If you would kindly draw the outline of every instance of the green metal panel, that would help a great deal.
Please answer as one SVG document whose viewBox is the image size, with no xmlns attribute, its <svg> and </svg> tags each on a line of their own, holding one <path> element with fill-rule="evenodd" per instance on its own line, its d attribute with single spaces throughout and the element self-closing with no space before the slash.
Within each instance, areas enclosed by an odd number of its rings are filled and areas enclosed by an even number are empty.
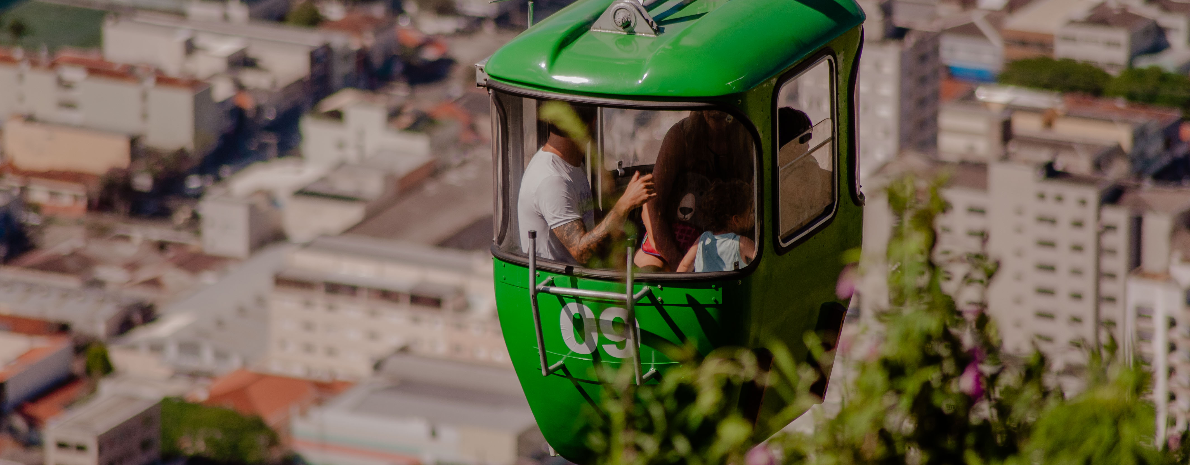
<svg viewBox="0 0 1190 465">
<path fill-rule="evenodd" d="M 552 364 L 564 359 L 566 370 L 542 377 L 528 290 L 528 267 L 495 259 L 495 287 L 501 325 L 510 358 L 538 423 L 548 442 L 567 458 L 581 463 L 586 455 L 584 410 L 601 398 L 594 367 L 601 364 L 614 368 L 632 360 L 614 352 L 623 348 L 625 343 L 608 338 L 605 313 L 624 304 L 594 299 L 570 298 L 544 294 L 538 296 L 548 363 Z M 664 353 L 666 349 L 691 342 L 704 355 L 718 347 L 743 345 L 748 323 L 747 280 L 734 279 L 724 282 L 704 282 L 696 284 L 642 284 L 635 286 L 638 291 L 646 285 L 654 290 L 635 307 L 641 331 L 641 357 L 645 372 L 654 367 L 660 370 L 673 363 Z M 576 344 L 584 342 L 585 336 L 596 338 L 595 350 L 588 354 L 585 350 L 575 351 L 563 339 L 564 304 L 580 303 L 591 310 L 593 321 L 572 323 L 570 330 Z M 540 271 L 539 282 L 553 276 L 558 286 L 602 291 L 625 292 L 623 283 L 557 274 Z M 612 330 L 622 328 L 622 318 Z"/>
<path fill-rule="evenodd" d="M 580 0 L 529 29 L 496 52 L 487 62 L 486 71 L 491 78 L 513 84 L 560 92 L 596 95 L 669 97 L 716 97 L 750 90 L 863 21 L 864 13 L 853 0 L 794 0 L 772 1 L 744 0 L 662 0 L 647 7 L 662 29 L 657 37 L 589 31 L 592 24 L 614 0 Z"/>
<path fill-rule="evenodd" d="M 843 268 L 842 255 L 844 251 L 860 247 L 862 239 L 862 206 L 851 200 L 849 173 L 854 167 L 849 164 L 847 154 L 854 150 L 853 117 L 849 80 L 856 65 L 862 38 L 861 30 L 857 27 L 829 43 L 828 47 L 836 56 L 838 69 L 836 102 L 838 161 L 836 202 L 838 207 L 833 218 L 824 226 L 783 254 L 778 255 L 778 242 L 772 222 L 777 219 L 777 189 L 775 175 L 773 123 L 771 113 L 778 79 L 771 79 L 745 95 L 743 107 L 756 125 L 764 141 L 762 173 L 762 198 L 767 200 L 764 205 L 764 241 L 760 263 L 750 277 L 755 284 L 750 290 L 755 317 L 748 342 L 748 347 L 762 347 L 770 341 L 778 341 L 788 346 L 797 360 L 806 361 L 808 350 L 803 342 L 805 334 L 814 330 L 825 305 L 848 305 L 845 301 L 839 302 L 835 294 L 836 282 Z M 756 439 L 763 439 L 777 431 L 762 428 L 770 416 L 786 406 L 773 395 L 765 394 Z M 829 376 L 831 366 L 824 368 Z"/>
</svg>

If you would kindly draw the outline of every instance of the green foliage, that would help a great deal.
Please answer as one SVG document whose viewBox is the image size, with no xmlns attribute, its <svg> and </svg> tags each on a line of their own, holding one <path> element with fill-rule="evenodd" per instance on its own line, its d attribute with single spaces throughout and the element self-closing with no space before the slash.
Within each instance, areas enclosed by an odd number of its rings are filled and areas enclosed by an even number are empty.
<svg viewBox="0 0 1190 465">
<path fill-rule="evenodd" d="M 168 398 L 163 401 L 161 418 L 163 457 L 200 457 L 220 463 L 259 464 L 271 461 L 273 449 L 279 444 L 278 436 L 258 417 L 248 417 L 229 409 L 189 403 L 177 398 Z"/>
<path fill-rule="evenodd" d="M 1111 80 L 1105 87 L 1104 92 L 1105 96 L 1121 97 L 1134 102 L 1184 108 L 1190 103 L 1190 77 L 1181 74 L 1169 73 L 1157 67 L 1150 67 L 1141 69 L 1134 68 L 1123 71 L 1120 75 Z"/>
<path fill-rule="evenodd" d="M 772 388 L 768 391 L 790 402 L 772 421 L 782 426 L 817 400 L 808 391 L 817 373 L 806 364 L 798 365 L 784 346 L 769 346 L 774 359 L 771 370 L 761 370 L 750 350 L 721 349 L 700 360 L 691 349 L 673 356 L 684 364 L 665 373 L 658 384 L 635 387 L 630 370 L 604 372 L 605 388 L 589 442 L 600 465 L 723 464 L 911 464 L 1028 465 L 1037 464 L 1125 464 L 1150 465 L 1184 463 L 1190 449 L 1184 442 L 1168 449 L 1154 447 L 1154 407 L 1144 400 L 1150 375 L 1137 364 L 1120 363 L 1113 340 L 1103 348 L 1089 350 L 1083 391 L 1068 399 L 1046 382 L 1046 360 L 1039 352 L 1023 359 L 1002 353 L 1000 338 L 983 301 L 960 308 L 941 286 L 942 267 L 934 260 L 935 220 L 949 207 L 939 193 L 945 179 L 924 183 L 908 176 L 891 184 L 886 193 L 895 220 L 888 249 L 890 307 L 878 314 L 881 329 L 864 334 L 875 350 L 839 369 L 853 373 L 839 386 L 846 399 L 833 417 L 818 416 L 812 433 L 780 433 L 753 450 L 752 425 L 738 412 L 738 393 L 752 383 Z M 998 266 L 983 253 L 958 257 L 955 269 L 967 270 L 957 284 L 964 295 L 983 295 Z M 814 335 L 807 335 L 807 347 L 820 347 Z M 817 350 L 813 355 L 824 364 L 830 360 Z"/>
<path fill-rule="evenodd" d="M 1111 79 L 1110 75 L 1096 66 L 1067 59 L 1056 60 L 1051 58 L 1042 57 L 1014 61 L 1007 64 L 999 77 L 999 81 L 1004 84 L 1043 89 L 1062 92 L 1075 92 L 1096 95 L 1101 95 Z"/>
<path fill-rule="evenodd" d="M 312 27 L 316 26 L 324 20 L 316 5 L 311 0 L 307 0 L 301 2 L 294 6 L 286 16 L 284 22 L 291 25 L 308 27 Z"/>
<path fill-rule="evenodd" d="M 14 42 L 18 42 L 25 37 L 30 34 L 30 29 L 28 24 L 23 20 L 19 18 L 15 18 L 9 22 L 7 26 L 7 31 Z"/>
<path fill-rule="evenodd" d="M 88 345 L 85 354 L 85 368 L 87 376 L 91 378 L 99 378 L 112 373 L 114 369 L 109 357 L 108 351 L 103 343 L 99 342 L 94 342 Z"/>
</svg>

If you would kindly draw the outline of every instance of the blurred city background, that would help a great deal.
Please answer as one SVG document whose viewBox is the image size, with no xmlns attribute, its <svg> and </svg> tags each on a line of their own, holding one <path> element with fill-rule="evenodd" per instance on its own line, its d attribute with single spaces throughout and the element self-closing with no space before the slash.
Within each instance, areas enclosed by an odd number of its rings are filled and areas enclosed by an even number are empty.
<svg viewBox="0 0 1190 465">
<path fill-rule="evenodd" d="M 47 464 L 246 463 L 523 465 L 553 463 L 511 368 L 496 315 L 490 253 L 493 205 L 490 106 L 472 67 L 526 28 L 528 5 L 524 1 L 440 0 L 28 0 L 7 5 L 0 19 L 0 463 Z M 962 254 L 985 251 L 1001 263 L 986 300 L 1009 352 L 1024 353 L 1036 346 L 1050 357 L 1053 380 L 1076 392 L 1088 341 L 1113 339 L 1152 370 L 1159 436 L 1184 431 L 1190 414 L 1190 122 L 1190 2 L 1171 0 L 863 0 L 867 18 L 859 84 L 859 143 L 866 204 L 861 278 L 848 317 L 849 326 L 888 306 L 884 260 L 892 218 L 882 187 L 899 175 L 948 176 L 943 195 L 953 206 L 938 223 L 938 257 L 949 276 L 962 276 Z M 537 0 L 538 21 L 570 1 Z M 957 295 L 959 307 L 983 297 Z"/>
</svg>

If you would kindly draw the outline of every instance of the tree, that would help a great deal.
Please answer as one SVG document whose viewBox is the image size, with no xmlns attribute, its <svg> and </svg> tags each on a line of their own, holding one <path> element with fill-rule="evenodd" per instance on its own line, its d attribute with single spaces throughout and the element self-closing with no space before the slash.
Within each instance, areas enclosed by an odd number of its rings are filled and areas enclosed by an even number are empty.
<svg viewBox="0 0 1190 465">
<path fill-rule="evenodd" d="M 942 271 L 934 259 L 935 219 L 949 207 L 939 193 L 943 178 L 925 184 L 909 176 L 893 183 L 887 190 L 894 226 L 888 248 L 889 307 L 878 314 L 881 330 L 867 336 L 878 343 L 874 353 L 858 360 L 846 382 L 831 389 L 843 389 L 845 400 L 836 416 L 818 419 L 812 433 L 781 433 L 750 451 L 752 425 L 741 417 L 731 395 L 750 382 L 760 383 L 792 404 L 773 421 L 783 423 L 815 401 L 808 389 L 817 374 L 809 365 L 797 365 L 787 349 L 772 345 L 773 369 L 759 370 L 750 350 L 724 348 L 700 360 L 692 351 L 674 356 L 684 364 L 665 373 L 658 385 L 633 386 L 628 369 L 608 374 L 600 408 L 592 413 L 596 426 L 589 443 L 601 465 L 738 464 L 1003 464 L 1107 464 L 1166 465 L 1185 457 L 1187 447 L 1154 448 L 1154 407 L 1144 399 L 1150 375 L 1138 364 L 1121 363 L 1110 340 L 1104 347 L 1088 347 L 1089 362 L 1084 374 L 1085 390 L 1068 399 L 1044 381 L 1046 360 L 1038 351 L 1022 360 L 1002 353 L 999 334 L 982 301 L 960 307 L 941 289 Z M 959 278 L 961 286 L 983 296 L 997 266 L 983 253 L 960 257 L 968 272 Z M 805 340 L 816 358 L 825 362 L 814 335 Z"/>
<path fill-rule="evenodd" d="M 109 357 L 108 351 L 103 343 L 99 342 L 93 342 L 87 346 L 85 354 L 86 362 L 85 367 L 87 376 L 93 379 L 97 379 L 112 373 L 114 369 Z"/>
<path fill-rule="evenodd" d="M 306 0 L 296 5 L 286 16 L 284 22 L 291 25 L 310 27 L 316 26 L 324 20 L 313 0 Z"/>
<path fill-rule="evenodd" d="M 1074 92 L 1095 95 L 1101 95 L 1111 78 L 1109 74 L 1096 66 L 1067 59 L 1057 60 L 1045 57 L 1013 61 L 1007 64 L 999 77 L 999 83 L 1063 92 Z"/>
<path fill-rule="evenodd" d="M 1174 73 L 1169 73 L 1157 67 L 1135 68 L 1124 70 L 1120 75 L 1109 81 L 1104 90 L 1104 94 L 1108 96 L 1119 97 L 1135 102 L 1183 108 L 1190 106 L 1190 77 Z"/>
<path fill-rule="evenodd" d="M 7 26 L 7 30 L 13 41 L 18 42 L 31 33 L 29 26 L 25 21 L 19 18 L 13 18 Z"/>
<path fill-rule="evenodd" d="M 270 462 L 274 448 L 279 445 L 278 435 L 263 422 L 262 418 L 245 416 L 231 409 L 205 406 L 186 402 L 176 398 L 166 398 L 162 404 L 161 420 L 162 428 L 162 455 L 166 457 L 201 457 L 218 463 L 261 464 Z"/>
</svg>

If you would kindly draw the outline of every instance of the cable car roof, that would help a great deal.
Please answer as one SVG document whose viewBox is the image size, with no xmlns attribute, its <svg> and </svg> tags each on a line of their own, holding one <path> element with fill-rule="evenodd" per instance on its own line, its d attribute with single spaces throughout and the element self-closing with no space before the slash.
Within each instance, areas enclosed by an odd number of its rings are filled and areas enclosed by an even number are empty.
<svg viewBox="0 0 1190 465">
<path fill-rule="evenodd" d="M 656 36 L 591 31 L 592 26 L 615 0 L 580 0 L 524 32 L 495 53 L 485 67 L 488 76 L 502 82 L 567 93 L 671 98 L 712 97 L 736 93 L 753 88 L 836 37 L 862 23 L 865 15 L 853 0 L 657 0 L 644 7 L 660 27 Z"/>
</svg>

